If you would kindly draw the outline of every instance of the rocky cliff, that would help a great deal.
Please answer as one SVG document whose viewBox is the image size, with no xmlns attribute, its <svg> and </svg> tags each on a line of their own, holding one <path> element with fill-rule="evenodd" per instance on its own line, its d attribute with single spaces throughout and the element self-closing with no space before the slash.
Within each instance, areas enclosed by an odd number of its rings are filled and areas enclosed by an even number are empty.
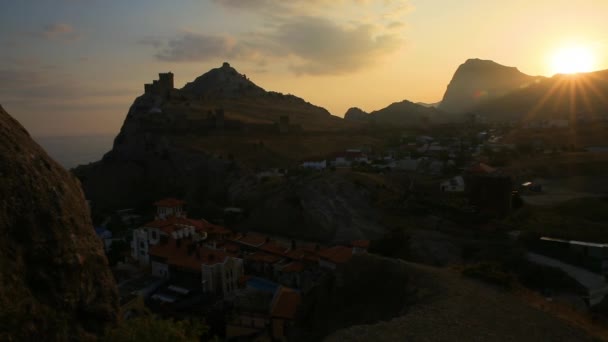
<svg viewBox="0 0 608 342">
<path fill-rule="evenodd" d="M 532 84 L 537 80 L 543 79 L 539 77 L 530 76 L 520 72 L 517 68 L 504 66 L 489 60 L 469 59 L 463 64 L 459 66 L 449 84 L 439 107 L 439 109 L 450 113 L 464 113 L 469 111 L 479 104 L 483 102 L 501 97 L 509 93 Z"/>
<path fill-rule="evenodd" d="M 116 320 L 118 301 L 117 290 L 100 242 L 95 235 L 83 194 L 77 179 L 52 160 L 30 137 L 23 127 L 0 107 L 0 233 L 2 237 L 0 241 L 0 340 L 28 341 L 37 340 L 87 340 L 102 332 L 105 326 Z"/>
</svg>

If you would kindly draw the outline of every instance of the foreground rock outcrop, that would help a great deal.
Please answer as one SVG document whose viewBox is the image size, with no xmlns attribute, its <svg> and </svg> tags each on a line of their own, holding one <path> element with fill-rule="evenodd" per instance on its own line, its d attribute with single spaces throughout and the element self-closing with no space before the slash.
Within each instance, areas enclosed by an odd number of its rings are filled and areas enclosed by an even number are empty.
<svg viewBox="0 0 608 342">
<path fill-rule="evenodd" d="M 117 289 L 100 242 L 95 235 L 83 194 L 77 179 L 52 160 L 30 137 L 26 130 L 0 107 L 0 236 L 0 340 L 28 341 L 37 340 L 89 340 L 101 333 L 108 324 L 116 320 L 118 305 Z"/>
</svg>

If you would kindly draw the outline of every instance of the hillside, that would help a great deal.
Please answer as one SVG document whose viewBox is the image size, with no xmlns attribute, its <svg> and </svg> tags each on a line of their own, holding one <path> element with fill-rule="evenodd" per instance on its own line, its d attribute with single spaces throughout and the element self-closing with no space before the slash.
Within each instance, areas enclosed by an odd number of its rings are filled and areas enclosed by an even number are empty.
<svg viewBox="0 0 608 342">
<path fill-rule="evenodd" d="M 384 125 L 411 126 L 423 126 L 435 122 L 441 122 L 446 120 L 445 115 L 439 110 L 432 106 L 427 106 L 411 102 L 412 101 L 404 100 L 400 102 L 393 103 L 382 109 L 374 111 L 369 114 L 356 107 L 348 109 L 344 117 L 345 121 L 358 122 L 363 122 Z"/>
<path fill-rule="evenodd" d="M 606 109 L 608 105 L 608 70 L 570 75 L 556 75 L 548 79 L 543 79 L 536 83 L 508 94 L 503 97 L 481 104 L 474 109 L 474 111 L 492 121 L 520 120 L 524 122 L 528 121 L 552 119 L 566 119 L 575 120 L 579 118 L 589 120 L 606 119 L 607 115 Z"/>
<path fill-rule="evenodd" d="M 0 107 L 0 225 L 0 337 L 1 341 L 70 340 L 93 340 L 96 335 L 100 335 L 108 325 L 117 319 L 118 297 L 116 286 L 105 256 L 101 242 L 95 234 L 84 197 L 78 180 L 55 162 L 32 140 L 26 130 Z"/>
<path fill-rule="evenodd" d="M 586 334 L 580 327 L 575 327 L 573 322 L 563 321 L 523 302 L 523 298 L 517 298 L 514 294 L 467 279 L 452 270 L 440 269 L 405 262 L 410 286 L 418 289 L 418 296 L 401 316 L 391 320 L 367 325 L 360 325 L 340 330 L 327 337 L 325 341 L 444 341 L 452 340 L 465 341 L 591 341 L 598 340 Z"/>
<path fill-rule="evenodd" d="M 207 118 L 209 112 L 219 108 L 224 110 L 225 119 L 250 124 L 272 125 L 278 122 L 281 116 L 289 117 L 290 124 L 298 126 L 306 131 L 331 130 L 341 129 L 353 126 L 340 118 L 332 115 L 324 108 L 314 105 L 296 96 L 272 91 L 267 91 L 253 83 L 246 75 L 240 73 L 227 63 L 223 63 L 222 67 L 213 69 L 188 83 L 179 92 L 187 97 L 189 101 L 170 101 L 164 110 L 170 113 L 183 113 L 191 120 L 202 120 Z"/>
<path fill-rule="evenodd" d="M 438 108 L 449 113 L 464 113 L 470 111 L 476 106 L 484 102 L 501 97 L 509 93 L 532 84 L 543 77 L 538 77 L 530 76 L 520 72 L 517 68 L 504 66 L 489 60 L 469 59 L 463 64 L 459 66 L 448 86 L 441 102 Z"/>
</svg>

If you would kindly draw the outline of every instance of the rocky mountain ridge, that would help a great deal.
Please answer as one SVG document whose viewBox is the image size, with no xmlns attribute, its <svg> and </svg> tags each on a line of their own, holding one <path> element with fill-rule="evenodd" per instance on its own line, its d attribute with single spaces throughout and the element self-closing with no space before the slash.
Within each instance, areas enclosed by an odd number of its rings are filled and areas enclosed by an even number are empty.
<svg viewBox="0 0 608 342">
<path fill-rule="evenodd" d="M 459 66 L 448 86 L 441 102 L 438 108 L 443 111 L 450 113 L 464 113 L 471 110 L 480 104 L 506 95 L 521 88 L 528 86 L 544 78 L 524 74 L 514 67 L 507 67 L 490 60 L 470 59 Z"/>
</svg>

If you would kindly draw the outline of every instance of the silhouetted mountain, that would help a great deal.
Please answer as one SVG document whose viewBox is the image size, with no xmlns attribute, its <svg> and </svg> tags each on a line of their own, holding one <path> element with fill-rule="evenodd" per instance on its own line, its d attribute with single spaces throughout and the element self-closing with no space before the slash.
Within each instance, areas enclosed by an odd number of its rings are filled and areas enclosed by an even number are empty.
<svg viewBox="0 0 608 342">
<path fill-rule="evenodd" d="M 350 108 L 345 114 L 344 119 L 348 121 L 353 121 L 379 124 L 402 125 L 415 125 L 426 124 L 435 121 L 445 120 L 445 115 L 441 115 L 440 111 L 433 107 L 428 107 L 406 100 L 399 102 L 393 103 L 385 108 L 371 112 L 369 114 L 356 107 Z"/>
<path fill-rule="evenodd" d="M 430 103 L 418 102 L 416 104 L 426 107 L 433 108 L 438 108 L 440 106 L 441 102 Z"/>
<path fill-rule="evenodd" d="M 136 205 L 147 205 L 161 197 L 171 195 L 193 200 L 201 198 L 211 201 L 221 197 L 235 173 L 235 159 L 248 161 L 248 166 L 282 166 L 297 159 L 327 154 L 337 147 L 324 141 L 298 139 L 299 132 L 337 131 L 362 125 L 332 115 L 326 110 L 295 96 L 266 91 L 252 82 L 225 63 L 222 67 L 211 70 L 185 86 L 182 90 L 173 89 L 173 74 L 161 74 L 160 79 L 145 87 L 146 92 L 134 100 L 112 148 L 101 161 L 77 168 L 75 172 L 80 179 L 87 196 L 102 211 Z M 289 154 L 287 158 L 275 150 L 282 150 Z M 283 140 L 271 146 L 270 139 Z M 268 148 L 262 145 L 266 141 Z"/>
<path fill-rule="evenodd" d="M 491 121 L 507 121 L 516 120 L 529 121 L 539 119 L 568 119 L 573 120 L 577 119 L 594 120 L 606 117 L 608 104 L 608 70 L 570 75 L 556 75 L 551 78 L 546 78 L 499 98 L 480 104 L 473 111 Z"/>
<path fill-rule="evenodd" d="M 435 108 L 431 108 L 420 105 L 407 100 L 404 100 L 400 102 L 393 103 L 385 108 L 371 112 L 369 116 L 372 121 L 379 124 L 410 125 L 415 125 L 444 120 L 444 117 L 441 112 Z"/>
<path fill-rule="evenodd" d="M 33 141 L 26 130 L 0 107 L 0 174 L 2 178 L 0 189 L 0 291 L 0 341 L 94 341 L 111 322 L 116 321 L 118 312 L 118 295 L 116 285 L 104 254 L 102 243 L 95 234 L 85 199 L 78 180 L 48 156 L 43 149 Z"/>
<path fill-rule="evenodd" d="M 530 76 L 520 72 L 517 68 L 504 66 L 489 60 L 469 59 L 463 64 L 459 66 L 447 88 L 442 101 L 438 108 L 449 113 L 461 113 L 468 112 L 476 106 L 483 102 L 498 98 L 516 90 L 529 86 L 538 80 L 544 79 L 541 77 Z"/>
<path fill-rule="evenodd" d="M 348 109 L 344 116 L 345 121 L 346 120 L 359 121 L 364 121 L 368 120 L 368 115 L 370 114 L 357 107 L 353 107 Z"/>
<path fill-rule="evenodd" d="M 225 97 L 260 96 L 265 95 L 266 91 L 249 80 L 245 75 L 241 74 L 228 63 L 223 63 L 222 67 L 213 69 L 206 73 L 198 77 L 193 81 L 186 84 L 181 90 L 196 96 L 213 97 L 223 96 Z"/>
</svg>

